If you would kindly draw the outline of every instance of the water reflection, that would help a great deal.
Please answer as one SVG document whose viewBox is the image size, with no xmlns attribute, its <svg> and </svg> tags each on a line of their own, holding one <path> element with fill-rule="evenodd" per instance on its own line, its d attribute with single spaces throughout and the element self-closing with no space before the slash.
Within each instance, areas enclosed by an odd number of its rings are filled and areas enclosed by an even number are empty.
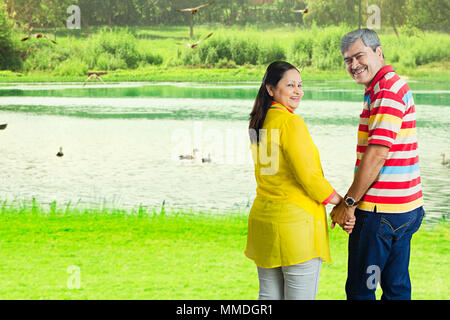
<svg viewBox="0 0 450 320">
<path fill-rule="evenodd" d="M 90 88 L 86 90 L 58 85 L 25 86 L 26 90 L 0 87 L 0 122 L 8 122 L 8 129 L 0 133 L 0 199 L 37 199 L 46 203 L 56 200 L 63 205 L 69 202 L 79 205 L 136 208 L 140 203 L 145 207 L 159 207 L 164 200 L 166 207 L 210 211 L 248 210 L 254 198 L 256 186 L 248 148 L 247 123 L 257 84 L 222 84 L 218 85 L 192 84 L 132 84 L 117 88 Z M 344 193 L 352 181 L 358 118 L 361 108 L 361 92 L 352 88 L 352 84 L 345 83 L 341 91 L 329 84 L 305 90 L 309 97 L 303 101 L 297 113 L 303 117 L 320 152 L 325 175 L 339 192 Z M 442 166 L 440 154 L 444 152 L 450 157 L 448 134 L 450 125 L 448 93 L 418 93 L 432 95 L 427 104 L 417 104 L 420 162 L 428 221 L 434 221 L 449 214 L 449 196 L 450 168 Z M 177 155 L 191 152 L 194 147 L 201 149 L 203 155 L 211 154 L 212 163 L 176 161 Z M 59 146 L 63 146 L 65 155 L 62 159 L 55 156 Z"/>
</svg>

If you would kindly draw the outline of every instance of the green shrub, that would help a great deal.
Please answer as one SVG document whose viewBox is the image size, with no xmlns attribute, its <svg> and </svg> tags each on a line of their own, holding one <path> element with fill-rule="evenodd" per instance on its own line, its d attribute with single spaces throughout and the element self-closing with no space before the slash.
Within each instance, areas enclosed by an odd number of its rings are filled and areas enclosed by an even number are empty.
<svg viewBox="0 0 450 320">
<path fill-rule="evenodd" d="M 77 76 L 86 75 L 88 72 L 88 65 L 84 62 L 78 58 L 71 58 L 57 65 L 54 71 L 55 76 L 56 75 L 63 76 Z"/>
<path fill-rule="evenodd" d="M 102 52 L 98 57 L 96 63 L 95 68 L 99 70 L 110 70 L 125 69 L 128 67 L 127 66 L 126 62 L 122 59 L 112 54 L 107 52 Z"/>
<path fill-rule="evenodd" d="M 161 65 L 163 62 L 163 58 L 162 56 L 157 54 L 153 54 L 149 51 L 145 51 L 142 53 L 140 53 L 140 61 L 151 65 Z"/>
<path fill-rule="evenodd" d="M 235 62 L 231 60 L 225 59 L 227 58 L 222 58 L 216 63 L 215 67 L 217 68 L 232 69 L 237 67 Z"/>
<path fill-rule="evenodd" d="M 286 55 L 283 48 L 278 45 L 277 43 L 273 43 L 272 45 L 264 47 L 260 50 L 259 55 L 259 59 L 258 59 L 260 64 L 265 65 L 270 63 L 274 61 L 285 60 L 286 60 Z"/>
<path fill-rule="evenodd" d="M 292 51 L 293 63 L 299 66 L 310 66 L 312 63 L 313 41 L 313 37 L 311 33 L 307 32 L 302 32 L 294 41 Z"/>
<path fill-rule="evenodd" d="M 231 53 L 231 60 L 236 61 L 234 62 L 238 65 L 242 65 L 246 63 L 248 61 L 246 53 L 247 53 L 246 47 L 248 43 L 247 41 L 240 39 L 233 39 L 231 42 L 231 49 L 230 47 Z"/>
<path fill-rule="evenodd" d="M 227 38 L 222 36 L 213 39 L 192 50 L 186 50 L 178 54 L 180 62 L 184 65 L 188 66 L 193 65 L 225 65 L 232 61 L 232 65 L 251 65 L 266 64 L 275 60 L 286 60 L 286 54 L 283 48 L 277 43 L 268 44 L 259 42 L 254 39 L 235 37 L 231 37 Z"/>
<path fill-rule="evenodd" d="M 97 34 L 94 39 L 95 47 L 96 54 L 107 53 L 115 57 L 118 61 L 123 60 L 128 68 L 132 69 L 136 68 L 139 62 L 140 58 L 139 53 L 137 49 L 137 41 L 135 37 L 126 29 L 117 29 L 113 30 L 105 28 Z"/>
<path fill-rule="evenodd" d="M 418 33 L 418 34 L 411 36 L 400 33 L 399 37 L 392 35 L 381 35 L 380 38 L 387 63 L 397 63 L 405 67 L 414 67 L 440 61 L 450 60 L 450 38 L 444 35 L 431 33 L 423 34 Z"/>
<path fill-rule="evenodd" d="M 210 47 L 209 49 L 208 47 L 208 52 L 206 58 L 206 64 L 210 65 L 214 65 L 219 61 L 219 57 L 215 48 L 214 47 Z"/>
<path fill-rule="evenodd" d="M 17 49 L 12 39 L 11 28 L 11 24 L 8 18 L 4 1 L 0 0 L 0 70 L 16 70 L 20 69 L 21 65 L 21 61 L 18 54 Z"/>
<path fill-rule="evenodd" d="M 27 47 L 28 56 L 24 63 L 23 67 L 25 71 L 39 70 L 44 71 L 53 71 L 61 63 L 69 58 L 70 54 L 68 51 L 54 45 L 49 41 L 35 39 L 31 39 L 25 44 Z"/>
</svg>

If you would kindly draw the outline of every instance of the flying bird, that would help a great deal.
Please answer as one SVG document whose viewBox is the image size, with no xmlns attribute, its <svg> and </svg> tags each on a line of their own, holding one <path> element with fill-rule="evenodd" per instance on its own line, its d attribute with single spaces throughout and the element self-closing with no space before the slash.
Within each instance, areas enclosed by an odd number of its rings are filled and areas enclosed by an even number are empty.
<svg viewBox="0 0 450 320">
<path fill-rule="evenodd" d="M 212 36 L 213 34 L 214 33 L 209 33 L 211 34 L 208 34 L 205 38 L 198 41 L 192 44 L 190 43 L 177 43 L 178 45 L 182 45 L 187 46 L 192 49 L 196 48 L 201 42 L 206 40 Z"/>
<path fill-rule="evenodd" d="M 20 40 L 23 42 L 28 40 L 32 38 L 41 39 L 41 38 L 45 38 L 49 40 L 53 43 L 56 44 L 56 41 L 55 41 L 51 39 L 46 35 L 41 33 L 37 33 L 35 34 L 31 34 L 28 36 Z"/>
<path fill-rule="evenodd" d="M 296 10 L 291 10 L 291 12 L 306 14 L 309 13 L 309 9 L 307 7 L 306 9 Z"/>
<path fill-rule="evenodd" d="M 98 74 L 94 73 L 90 75 L 89 76 L 88 78 L 87 78 L 83 84 L 83 87 L 85 87 L 86 83 L 91 80 L 95 79 L 99 79 L 103 84 L 104 82 L 100 76 Z"/>
<path fill-rule="evenodd" d="M 5 130 L 7 126 L 7 124 L 0 124 L 0 130 Z"/>
<path fill-rule="evenodd" d="M 200 9 L 211 5 L 215 2 L 213 1 L 212 1 L 205 4 L 198 6 L 194 8 L 177 9 L 176 11 L 179 12 L 189 12 L 193 15 L 197 13 L 199 10 Z"/>
</svg>

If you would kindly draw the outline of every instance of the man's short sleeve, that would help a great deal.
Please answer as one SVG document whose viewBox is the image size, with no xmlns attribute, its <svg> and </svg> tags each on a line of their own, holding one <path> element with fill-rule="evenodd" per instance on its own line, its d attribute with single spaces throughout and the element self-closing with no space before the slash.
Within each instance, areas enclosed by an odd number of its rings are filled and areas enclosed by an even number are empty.
<svg viewBox="0 0 450 320">
<path fill-rule="evenodd" d="M 381 90 L 378 94 L 370 109 L 370 116 L 368 124 L 369 133 L 368 136 L 368 145 L 375 144 L 386 146 L 390 148 L 394 142 L 401 128 L 404 114 L 406 109 L 406 105 L 398 95 L 388 90 Z"/>
</svg>

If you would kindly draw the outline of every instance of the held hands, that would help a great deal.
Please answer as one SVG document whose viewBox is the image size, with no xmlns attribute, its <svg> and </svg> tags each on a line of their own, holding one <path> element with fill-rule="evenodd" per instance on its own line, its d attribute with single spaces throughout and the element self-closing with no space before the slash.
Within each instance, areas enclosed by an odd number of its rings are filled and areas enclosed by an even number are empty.
<svg viewBox="0 0 450 320">
<path fill-rule="evenodd" d="M 356 220 L 354 212 L 355 212 L 356 206 L 350 207 L 347 206 L 344 201 L 342 201 L 333 208 L 331 214 L 330 214 L 332 221 L 331 225 L 331 229 L 334 229 L 336 223 L 340 225 L 348 234 L 351 234 Z"/>
</svg>

